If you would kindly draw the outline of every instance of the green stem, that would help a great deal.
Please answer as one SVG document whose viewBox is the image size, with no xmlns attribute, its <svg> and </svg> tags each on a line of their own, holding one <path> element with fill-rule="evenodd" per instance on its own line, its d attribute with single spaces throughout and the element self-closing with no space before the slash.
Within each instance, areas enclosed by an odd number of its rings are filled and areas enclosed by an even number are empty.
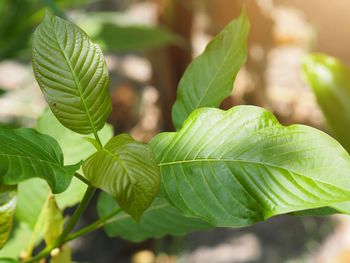
<svg viewBox="0 0 350 263">
<path fill-rule="evenodd" d="M 89 202 L 94 194 L 96 190 L 97 189 L 91 186 L 88 186 L 88 187 L 81 202 L 71 217 L 59 238 L 57 239 L 56 244 L 61 244 L 61 243 L 73 229 L 78 221 L 82 214 L 85 210 Z"/>
<path fill-rule="evenodd" d="M 52 250 L 60 246 L 65 243 L 75 239 L 83 235 L 87 234 L 100 228 L 103 227 L 108 220 L 122 211 L 121 209 L 117 209 L 106 216 L 99 219 L 93 223 L 82 229 L 70 235 L 69 235 L 63 240 L 59 242 L 55 242 L 55 244 L 48 246 L 38 254 L 34 257 L 28 260 L 25 260 L 24 263 L 33 263 L 39 260 L 44 257 L 48 256 Z"/>
<path fill-rule="evenodd" d="M 65 243 L 69 241 L 73 240 L 83 235 L 87 234 L 100 228 L 104 226 L 107 220 L 108 220 L 122 211 L 121 209 L 118 209 L 114 211 L 106 216 L 101 218 L 93 223 L 82 229 L 68 236 L 67 237 L 64 241 Z"/>
<path fill-rule="evenodd" d="M 48 246 L 44 249 L 40 252 L 40 253 L 28 260 L 23 261 L 23 263 L 32 263 L 36 262 L 45 257 L 49 255 L 51 251 L 56 247 L 52 246 Z"/>
<path fill-rule="evenodd" d="M 30 263 L 35 262 L 44 257 L 50 254 L 51 250 L 55 248 L 59 247 L 64 243 L 66 238 L 73 229 L 77 223 L 82 214 L 85 210 L 89 202 L 93 196 L 96 190 L 97 189 L 91 186 L 88 186 L 88 187 L 81 202 L 71 217 L 59 238 L 53 243 L 55 244 L 50 245 L 45 248 L 38 254 L 32 258 L 23 262 L 28 263 Z"/>
<path fill-rule="evenodd" d="M 74 175 L 74 176 L 84 183 L 89 186 L 91 185 L 89 181 L 83 176 L 80 174 L 76 172 Z"/>
<path fill-rule="evenodd" d="M 96 140 L 101 147 L 103 147 L 102 143 L 99 137 L 97 132 L 94 131 L 93 133 Z"/>
<path fill-rule="evenodd" d="M 63 244 L 80 236 L 95 230 L 103 226 L 105 221 L 109 219 L 121 211 L 119 209 L 113 212 L 105 217 L 98 220 L 94 223 L 71 235 L 69 235 L 76 225 L 78 221 L 88 205 L 96 190 L 96 188 L 92 187 L 87 179 L 78 173 L 76 173 L 73 175 L 88 185 L 87 189 L 82 200 L 70 219 L 67 224 L 59 238 L 51 245 L 47 246 L 40 252 L 35 256 L 30 259 L 22 261 L 25 263 L 33 263 L 39 260 L 44 257 L 48 256 L 53 249 L 59 247 Z M 102 143 L 99 137 L 97 132 L 94 132 L 95 139 L 101 147 L 103 147 Z"/>
</svg>

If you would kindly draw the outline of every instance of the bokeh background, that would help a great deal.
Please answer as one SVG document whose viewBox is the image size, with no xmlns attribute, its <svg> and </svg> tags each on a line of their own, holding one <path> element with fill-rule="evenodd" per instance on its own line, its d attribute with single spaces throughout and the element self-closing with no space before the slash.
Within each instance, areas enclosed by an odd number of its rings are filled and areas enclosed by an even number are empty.
<svg viewBox="0 0 350 263">
<path fill-rule="evenodd" d="M 47 9 L 78 24 L 103 48 L 111 78 L 110 90 L 113 101 L 113 111 L 109 119 L 114 128 L 115 133 L 128 132 L 135 138 L 146 142 L 158 132 L 174 130 L 171 121 L 171 106 L 175 100 L 177 84 L 190 61 L 202 52 L 209 40 L 231 20 L 239 15 L 244 1 L 251 21 L 251 30 L 249 40 L 249 57 L 245 66 L 239 73 L 232 96 L 223 102 L 222 108 L 226 109 L 239 104 L 248 104 L 262 106 L 273 112 L 283 124 L 300 123 L 310 125 L 326 131 L 324 120 L 313 95 L 301 78 L 300 63 L 304 55 L 312 51 L 324 52 L 350 63 L 350 1 L 340 0 L 184 0 L 0 0 L 0 125 L 15 127 L 20 126 L 33 127 L 45 107 L 45 102 L 34 79 L 31 67 L 31 41 L 32 33 Z M 135 244 L 118 239 L 108 239 L 102 230 L 70 243 L 74 251 L 73 258 L 78 262 L 108 263 L 117 262 L 148 263 L 173 263 L 177 262 L 204 263 L 297 263 L 306 262 L 329 263 L 350 263 L 350 221 L 348 216 L 335 215 L 327 217 L 303 217 L 279 216 L 253 226 L 240 229 L 217 229 L 190 234 L 184 237 L 167 237 Z M 91 222 L 97 215 L 93 203 L 81 223 Z"/>
</svg>

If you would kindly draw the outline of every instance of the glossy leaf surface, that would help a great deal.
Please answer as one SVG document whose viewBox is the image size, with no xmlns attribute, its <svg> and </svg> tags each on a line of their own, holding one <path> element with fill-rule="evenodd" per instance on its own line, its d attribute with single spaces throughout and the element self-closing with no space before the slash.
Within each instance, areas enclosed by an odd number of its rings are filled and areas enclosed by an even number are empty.
<svg viewBox="0 0 350 263">
<path fill-rule="evenodd" d="M 212 227 L 210 224 L 201 220 L 196 218 L 186 217 L 180 213 L 177 209 L 170 205 L 165 199 L 157 197 L 141 218 L 139 223 L 137 223 L 128 215 L 122 212 L 108 221 L 109 223 L 105 225 L 105 230 L 109 237 L 114 237 L 118 236 L 124 239 L 134 242 L 139 242 L 149 238 L 159 238 L 168 235 L 183 235 L 190 232 L 208 229 Z M 98 212 L 100 217 L 106 216 L 110 213 L 119 208 L 112 197 L 105 193 L 101 193 L 98 202 Z"/>
<path fill-rule="evenodd" d="M 312 89 L 317 99 L 317 101 L 325 117 L 329 127 L 335 136 L 350 153 L 350 137 L 349 133 L 350 127 L 350 68 L 335 58 L 326 55 L 318 54 L 310 55 L 303 61 L 303 74 L 305 79 Z"/>
<path fill-rule="evenodd" d="M 73 175 L 79 168 L 80 164 L 65 166 L 63 164 L 63 155 L 61 149 L 56 141 L 52 137 L 41 134 L 35 130 L 26 128 L 14 129 L 8 129 L 4 128 L 0 130 L 0 142 L 1 146 L 0 151 L 0 183 L 10 185 L 14 185 L 31 178 L 36 177 L 46 180 L 54 193 L 59 193 L 65 190 L 69 185 Z"/>
<path fill-rule="evenodd" d="M 10 186 L 0 185 L 0 249 L 4 246 L 9 236 L 12 229 L 13 221 L 13 217 L 16 205 L 17 196 L 16 195 L 16 187 L 14 186 Z"/>
<path fill-rule="evenodd" d="M 126 133 L 113 138 L 101 149 L 86 160 L 83 165 L 83 170 L 85 175 L 92 185 L 105 191 L 114 197 L 122 209 L 138 220 L 143 212 L 149 207 L 158 191 L 160 178 L 159 169 L 154 159 L 153 153 L 148 145 L 136 141 Z"/>
<path fill-rule="evenodd" d="M 96 44 L 92 43 L 88 36 L 79 28 L 76 25 L 47 13 L 42 23 L 39 25 L 34 34 L 33 47 L 33 68 L 35 76 L 48 103 L 51 109 L 60 122 L 66 127 L 78 133 L 84 134 L 95 133 L 103 127 L 107 118 L 111 111 L 111 99 L 108 93 L 108 84 L 109 80 L 108 73 L 102 52 Z"/>
<path fill-rule="evenodd" d="M 207 108 L 200 109 L 191 114 L 180 131 L 175 133 L 163 133 L 154 138 L 151 142 L 158 163 L 161 168 L 161 179 L 162 191 L 170 203 L 187 215 L 196 216 L 216 226 L 245 226 L 279 214 L 325 206 L 349 200 L 350 196 L 350 157 L 340 144 L 324 133 L 313 128 L 301 125 L 282 126 L 271 113 L 261 108 L 252 106 L 239 106 L 227 111 Z"/>
<path fill-rule="evenodd" d="M 177 99 L 173 107 L 172 114 L 174 125 L 178 130 L 181 127 L 184 121 L 190 114 L 194 110 L 201 107 L 218 107 L 223 100 L 230 95 L 233 88 L 234 81 L 239 70 L 246 61 L 247 53 L 247 39 L 249 28 L 249 23 L 247 15 L 244 10 L 240 17 L 226 26 L 224 30 L 209 43 L 204 52 L 191 63 L 185 72 L 179 84 L 177 95 Z"/>
</svg>

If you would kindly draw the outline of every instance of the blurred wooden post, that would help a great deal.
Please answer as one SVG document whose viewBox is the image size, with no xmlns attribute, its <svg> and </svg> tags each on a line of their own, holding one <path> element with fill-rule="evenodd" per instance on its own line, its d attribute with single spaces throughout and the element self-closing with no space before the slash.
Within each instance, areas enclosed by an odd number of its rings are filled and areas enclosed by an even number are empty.
<svg viewBox="0 0 350 263">
<path fill-rule="evenodd" d="M 166 27 L 189 43 L 188 48 L 181 47 L 173 45 L 151 52 L 150 57 L 153 70 L 153 84 L 159 89 L 163 119 L 163 129 L 167 131 L 172 131 L 174 128 L 172 123 L 171 112 L 172 106 L 175 101 L 177 86 L 180 79 L 188 64 L 190 63 L 192 54 L 190 46 L 193 15 L 191 8 L 188 8 L 187 1 L 175 0 L 153 0 L 157 3 L 159 12 L 159 22 L 160 26 Z"/>
</svg>

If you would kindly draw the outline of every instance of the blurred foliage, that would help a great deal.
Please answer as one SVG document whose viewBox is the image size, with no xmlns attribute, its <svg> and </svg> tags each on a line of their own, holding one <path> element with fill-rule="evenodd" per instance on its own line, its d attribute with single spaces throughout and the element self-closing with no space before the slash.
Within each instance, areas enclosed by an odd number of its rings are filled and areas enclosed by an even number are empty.
<svg viewBox="0 0 350 263">
<path fill-rule="evenodd" d="M 155 49 L 171 43 L 179 43 L 180 39 L 170 32 L 164 29 L 154 27 L 150 27 L 138 25 L 122 26 L 117 25 L 108 23 L 102 25 L 100 32 L 97 34 L 96 39 L 100 44 L 102 48 L 108 51 L 129 51 Z"/>
<path fill-rule="evenodd" d="M 335 137 L 345 148 L 350 153 L 350 138 L 349 134 L 350 122 L 350 68 L 337 59 L 333 57 L 322 54 L 312 54 L 305 58 L 303 62 L 303 76 L 312 89 L 316 97 L 318 103 L 324 115 L 328 125 Z"/>
<path fill-rule="evenodd" d="M 74 16 L 72 20 L 76 23 L 95 41 L 100 45 L 103 51 L 116 52 L 126 52 L 145 51 L 160 48 L 167 45 L 172 44 L 186 48 L 186 45 L 190 46 L 190 43 L 186 43 L 184 39 L 165 28 L 154 26 L 141 24 L 135 21 L 131 18 L 119 12 L 93 12 L 85 14 L 81 14 Z"/>
<path fill-rule="evenodd" d="M 55 14 L 62 15 L 62 10 L 68 8 L 73 8 L 89 3 L 93 2 L 92 0 L 88 1 L 84 0 L 60 0 L 56 1 L 52 0 L 0 0 L 0 15 L 1 19 L 0 28 L 0 60 L 8 58 L 30 59 L 30 42 L 32 33 L 35 27 L 42 19 L 44 15 L 45 8 L 49 9 Z"/>
<path fill-rule="evenodd" d="M 0 0 L 0 14 L 1 18 L 0 29 L 0 60 L 11 58 L 30 60 L 31 36 L 36 26 L 42 19 L 46 9 L 62 17 L 65 17 L 65 12 L 75 8 L 82 8 L 87 9 L 91 5 L 102 2 L 98 0 Z M 161 47 L 170 43 L 181 43 L 181 39 L 165 29 L 141 25 L 120 25 L 110 22 L 118 17 L 125 21 L 127 18 L 116 12 L 108 12 L 108 16 L 105 12 L 96 12 L 93 16 L 87 15 L 86 17 L 89 22 L 83 27 L 88 33 L 95 28 L 99 28 L 95 35 L 96 41 L 101 45 L 103 49 L 110 51 L 142 51 Z"/>
</svg>

